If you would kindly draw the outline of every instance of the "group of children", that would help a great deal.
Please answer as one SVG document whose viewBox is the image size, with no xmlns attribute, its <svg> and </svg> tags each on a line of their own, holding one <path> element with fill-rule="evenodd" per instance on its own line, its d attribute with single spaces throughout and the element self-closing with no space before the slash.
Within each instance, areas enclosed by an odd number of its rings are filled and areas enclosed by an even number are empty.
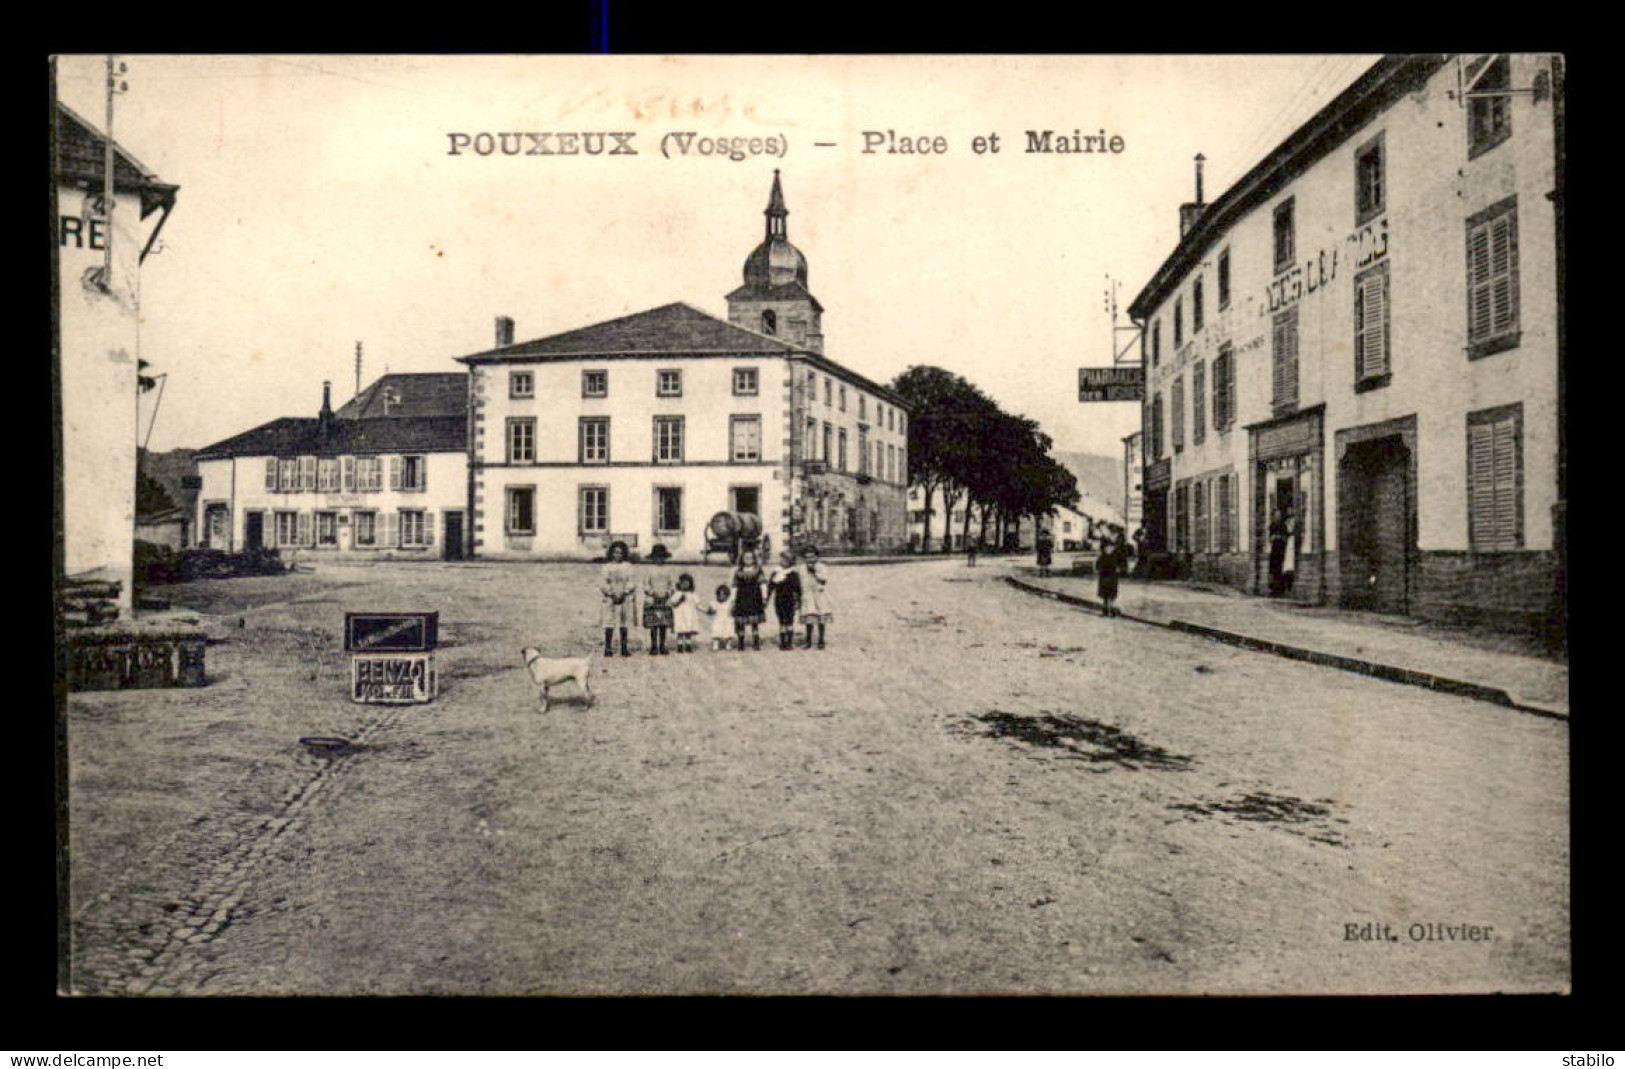
<svg viewBox="0 0 1625 1069">
<path fill-rule="evenodd" d="M 705 617 L 712 650 L 745 649 L 747 627 L 753 650 L 761 650 L 760 627 L 766 620 L 769 600 L 780 627 L 779 650 L 797 649 L 797 621 L 806 628 L 803 648 L 824 648 L 834 609 L 828 591 L 828 569 L 813 546 L 803 548 L 799 564 L 796 555 L 788 550 L 780 553 L 778 568 L 767 574 L 751 549 L 742 550 L 729 582 L 717 587 L 713 603 L 704 605 L 697 593 L 693 576 L 685 571 L 674 579 L 664 565 L 671 555 L 658 544 L 651 551 L 642 587 L 643 601 L 641 623 L 649 632 L 649 655 L 668 655 L 667 640 L 672 637 L 678 653 L 695 652 Z M 625 542 L 611 544 L 601 580 L 602 605 L 599 619 L 604 635 L 604 656 L 612 656 L 617 629 L 621 656 L 630 656 L 627 632 L 637 618 L 637 589 Z"/>
</svg>

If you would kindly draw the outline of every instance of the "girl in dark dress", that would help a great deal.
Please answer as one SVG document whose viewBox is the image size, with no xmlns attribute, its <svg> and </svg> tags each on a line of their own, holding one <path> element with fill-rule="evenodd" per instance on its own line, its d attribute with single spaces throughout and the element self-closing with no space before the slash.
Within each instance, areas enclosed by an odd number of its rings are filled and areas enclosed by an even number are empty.
<svg viewBox="0 0 1625 1069">
<path fill-rule="evenodd" d="M 801 600 L 801 576 L 793 553 L 788 550 L 780 553 L 780 564 L 770 577 L 769 584 L 780 629 L 779 649 L 793 651 L 797 613 Z"/>
<path fill-rule="evenodd" d="M 738 567 L 733 577 L 732 584 L 735 590 L 734 603 L 734 620 L 736 637 L 740 651 L 744 650 L 744 634 L 746 626 L 750 627 L 754 650 L 760 650 L 759 626 L 765 621 L 765 599 L 764 590 L 766 578 L 753 550 L 741 551 Z"/>
</svg>

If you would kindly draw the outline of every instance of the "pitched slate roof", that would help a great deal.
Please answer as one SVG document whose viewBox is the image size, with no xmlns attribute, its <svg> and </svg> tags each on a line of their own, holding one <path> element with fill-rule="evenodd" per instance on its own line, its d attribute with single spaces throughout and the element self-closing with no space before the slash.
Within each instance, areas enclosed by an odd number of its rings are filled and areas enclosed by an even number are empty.
<svg viewBox="0 0 1625 1069">
<path fill-rule="evenodd" d="M 559 334 L 458 358 L 464 364 L 624 355 L 764 353 L 776 355 L 803 351 L 776 339 L 728 323 L 684 303 L 678 302 Z"/>
<path fill-rule="evenodd" d="M 199 450 L 197 460 L 250 456 L 355 455 L 467 451 L 467 415 L 451 416 L 419 416 L 402 418 L 332 419 L 325 437 L 321 432 L 319 418 L 281 418 Z"/>
<path fill-rule="evenodd" d="M 335 415 L 342 419 L 367 419 L 384 417 L 453 416 L 466 414 L 467 405 L 468 372 L 450 372 L 446 373 L 398 373 L 384 375 L 336 411 Z M 385 399 L 387 394 L 391 398 L 386 406 Z"/>
<path fill-rule="evenodd" d="M 88 189 L 100 190 L 104 177 L 104 159 L 107 137 L 66 105 L 58 101 L 54 129 L 54 173 L 58 181 Z M 179 186 L 160 181 L 157 176 L 114 141 L 114 187 L 116 192 L 136 192 L 140 194 L 143 218 L 159 207 L 173 205 Z"/>
</svg>

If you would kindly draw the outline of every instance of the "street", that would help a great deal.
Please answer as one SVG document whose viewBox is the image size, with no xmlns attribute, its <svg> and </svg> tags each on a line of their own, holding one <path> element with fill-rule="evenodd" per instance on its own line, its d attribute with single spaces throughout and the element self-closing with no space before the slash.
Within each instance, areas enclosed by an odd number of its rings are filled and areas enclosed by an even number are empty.
<svg viewBox="0 0 1625 1069">
<path fill-rule="evenodd" d="M 1567 723 L 1095 616 L 1009 588 L 997 560 L 970 569 L 956 560 L 831 568 L 837 611 L 827 650 L 780 652 L 774 623 L 764 627 L 762 650 L 647 657 L 637 630 L 633 657 L 600 658 L 595 567 L 559 564 L 317 564 L 313 573 L 177 585 L 167 596 L 207 615 L 209 687 L 71 695 L 69 706 L 74 990 L 84 994 L 987 994 L 1566 991 L 1570 980 Z M 345 611 L 439 610 L 439 699 L 422 706 L 353 705 L 341 638 Z M 518 653 L 526 645 L 558 657 L 594 653 L 593 706 L 561 687 L 546 715 Z M 299 738 L 342 735 L 354 745 L 316 754 Z M 725 571 L 685 567 L 708 593 Z"/>
</svg>

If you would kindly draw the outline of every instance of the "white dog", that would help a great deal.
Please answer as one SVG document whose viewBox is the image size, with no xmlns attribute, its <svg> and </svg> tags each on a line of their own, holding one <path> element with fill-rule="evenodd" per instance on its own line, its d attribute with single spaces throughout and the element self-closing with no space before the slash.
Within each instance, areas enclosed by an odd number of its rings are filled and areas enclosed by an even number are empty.
<svg viewBox="0 0 1625 1069">
<path fill-rule="evenodd" d="M 540 690 L 541 709 L 544 713 L 548 710 L 550 702 L 550 691 L 553 686 L 568 682 L 574 682 L 578 684 L 588 704 L 594 704 L 596 700 L 590 689 L 591 657 L 557 658 L 544 658 L 535 647 L 524 647 L 521 654 L 535 684 Z"/>
</svg>

